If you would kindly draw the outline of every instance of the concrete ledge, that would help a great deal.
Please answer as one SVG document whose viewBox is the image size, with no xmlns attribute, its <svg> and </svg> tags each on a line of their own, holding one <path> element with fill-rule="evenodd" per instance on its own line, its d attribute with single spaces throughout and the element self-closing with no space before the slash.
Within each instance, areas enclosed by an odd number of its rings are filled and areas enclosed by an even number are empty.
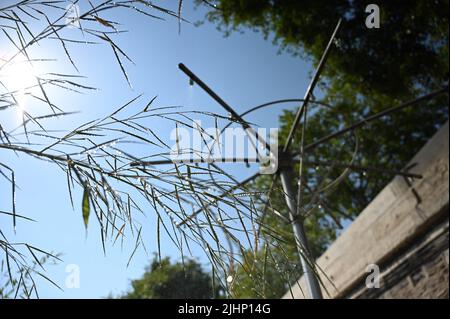
<svg viewBox="0 0 450 319">
<path fill-rule="evenodd" d="M 395 177 L 389 185 L 384 188 L 349 227 L 316 262 L 321 270 L 321 279 L 324 284 L 324 296 L 330 298 L 341 298 L 346 296 L 346 292 L 367 276 L 366 267 L 371 264 L 381 264 L 396 254 L 396 252 L 413 242 L 416 237 L 422 234 L 437 220 L 442 218 L 442 214 L 448 215 L 448 210 L 444 209 L 449 203 L 449 126 L 447 122 L 412 160 L 408 166 L 416 165 L 409 171 L 423 175 L 423 179 L 411 181 L 401 177 Z M 297 284 L 292 287 L 294 298 L 306 298 L 302 292 L 307 291 L 302 277 Z M 289 291 L 283 298 L 293 298 Z"/>
</svg>

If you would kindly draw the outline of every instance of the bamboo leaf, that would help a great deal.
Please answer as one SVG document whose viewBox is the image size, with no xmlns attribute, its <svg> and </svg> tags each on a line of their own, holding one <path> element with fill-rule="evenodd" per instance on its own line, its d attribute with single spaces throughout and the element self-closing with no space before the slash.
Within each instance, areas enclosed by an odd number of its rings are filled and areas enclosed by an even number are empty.
<svg viewBox="0 0 450 319">
<path fill-rule="evenodd" d="M 90 198 L 88 186 L 86 185 L 84 188 L 83 198 L 82 203 L 82 214 L 84 223 L 86 230 L 88 227 L 88 225 L 90 213 Z"/>
<path fill-rule="evenodd" d="M 113 25 L 109 22 L 97 16 L 94 16 L 95 20 L 104 26 L 115 29 Z"/>
</svg>

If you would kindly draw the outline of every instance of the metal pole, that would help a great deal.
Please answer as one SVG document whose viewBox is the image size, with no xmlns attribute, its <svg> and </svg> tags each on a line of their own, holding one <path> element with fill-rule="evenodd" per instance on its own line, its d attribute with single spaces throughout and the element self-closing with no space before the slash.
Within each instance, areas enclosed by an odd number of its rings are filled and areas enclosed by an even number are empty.
<svg viewBox="0 0 450 319">
<path fill-rule="evenodd" d="M 293 172 L 288 168 L 280 168 L 280 175 L 283 189 L 285 194 L 285 198 L 290 212 L 290 218 L 292 221 L 293 230 L 296 242 L 300 257 L 301 265 L 302 266 L 310 298 L 315 299 L 323 299 L 320 286 L 314 270 L 311 264 L 307 259 L 311 257 L 308 246 L 308 244 L 302 221 L 297 218 L 296 213 L 297 212 L 295 198 L 295 193 L 290 182 L 293 175 Z"/>
</svg>

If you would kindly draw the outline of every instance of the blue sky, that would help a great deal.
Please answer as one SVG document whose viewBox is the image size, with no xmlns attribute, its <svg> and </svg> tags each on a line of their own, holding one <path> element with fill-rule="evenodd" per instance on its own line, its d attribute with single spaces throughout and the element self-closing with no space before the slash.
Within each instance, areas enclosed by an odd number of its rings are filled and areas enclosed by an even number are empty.
<svg viewBox="0 0 450 319">
<path fill-rule="evenodd" d="M 58 91 L 52 92 L 52 98 L 67 110 L 77 110 L 82 112 L 72 117 L 58 120 L 57 127 L 69 130 L 84 122 L 106 115 L 135 96 L 142 93 L 147 101 L 157 94 L 156 106 L 183 105 L 186 109 L 216 112 L 226 115 L 214 101 L 196 86 L 190 88 L 188 78 L 177 68 L 181 61 L 194 71 L 240 113 L 259 104 L 279 99 L 292 98 L 302 98 L 308 85 L 312 68 L 310 62 L 284 54 L 278 54 L 278 48 L 258 34 L 251 31 L 233 34 L 225 38 L 216 27 L 207 22 L 198 27 L 184 23 L 179 35 L 177 19 L 166 17 L 166 21 L 159 21 L 122 10 L 116 17 L 129 32 L 115 38 L 118 44 L 134 61 L 136 65 L 125 64 L 133 86 L 131 91 L 115 61 L 111 49 L 105 45 L 97 46 L 85 46 L 75 45 L 68 47 L 81 73 L 89 77 L 83 82 L 101 89 L 81 95 Z M 96 223 L 91 222 L 87 238 L 78 204 L 81 200 L 81 193 L 76 197 L 75 210 L 71 208 L 64 175 L 51 164 L 24 156 L 17 157 L 0 151 L 0 160 L 14 167 L 20 189 L 17 193 L 17 208 L 19 213 L 37 220 L 37 223 L 19 222 L 16 235 L 10 230 L 11 220 L 1 217 L 2 229 L 6 228 L 10 240 L 17 242 L 29 242 L 38 247 L 62 254 L 63 263 L 48 267 L 47 275 L 64 288 L 63 292 L 44 282 L 40 286 L 40 298 L 101 298 L 111 293 L 116 295 L 127 290 L 130 280 L 142 274 L 156 248 L 155 219 L 152 211 L 148 211 L 143 235 L 150 255 L 139 249 L 128 268 L 127 263 L 134 244 L 133 239 L 122 247 L 109 245 L 104 257 Z M 60 46 L 53 41 L 33 49 L 36 54 L 42 56 L 47 54 L 61 61 L 51 65 L 52 71 L 73 72 Z M 278 126 L 278 117 L 282 106 L 250 115 L 248 120 L 269 128 Z M 74 263 L 80 267 L 81 285 L 79 289 L 66 289 L 64 285 L 67 275 L 66 266 Z M 193 5 L 186 2 L 184 9 L 185 18 L 193 22 L 203 20 L 205 9 L 200 8 L 195 11 Z M 2 182 L 0 186 L 0 210 L 10 210 L 9 184 Z M 159 123 L 152 122 L 153 128 L 167 141 L 172 127 Z M 163 243 L 163 254 L 178 259 L 179 253 L 164 238 Z M 243 167 L 233 167 L 233 173 L 241 180 L 254 172 Z M 176 8 L 176 1 L 160 1 L 163 5 Z M 17 115 L 7 113 L 12 124 L 18 121 Z M 204 262 L 201 251 L 197 251 L 199 259 Z M 43 65 L 39 71 L 49 72 Z M 78 31 L 69 29 L 65 35 Z"/>
</svg>

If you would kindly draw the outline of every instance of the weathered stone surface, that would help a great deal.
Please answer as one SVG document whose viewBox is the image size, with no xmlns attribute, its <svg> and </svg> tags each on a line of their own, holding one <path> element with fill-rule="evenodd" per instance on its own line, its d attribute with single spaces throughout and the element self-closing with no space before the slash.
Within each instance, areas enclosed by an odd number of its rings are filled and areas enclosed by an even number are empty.
<svg viewBox="0 0 450 319">
<path fill-rule="evenodd" d="M 447 260 L 449 245 L 449 222 L 447 216 L 444 221 L 431 228 L 424 234 L 415 238 L 414 242 L 399 251 L 387 261 L 380 265 L 381 272 L 380 277 L 380 286 L 377 290 L 366 287 L 365 282 L 361 282 L 341 296 L 349 298 L 448 298 L 449 289 L 448 284 L 448 264 Z M 448 213 L 448 206 L 443 211 Z"/>
<path fill-rule="evenodd" d="M 328 294 L 324 293 L 325 297 L 332 298 L 341 298 L 352 297 L 351 290 L 365 282 L 367 266 L 372 264 L 383 265 L 391 264 L 396 258 L 400 258 L 399 252 L 413 246 L 432 230 L 438 221 L 442 224 L 442 218 L 448 217 L 449 189 L 449 127 L 447 123 L 421 150 L 412 160 L 407 167 L 414 165 L 409 171 L 423 175 L 423 179 L 407 180 L 402 177 L 395 177 L 366 208 L 360 215 L 317 261 L 318 266 L 323 272 L 321 279 Z M 371 297 L 388 298 L 415 297 L 441 297 L 445 295 L 442 291 L 443 284 L 448 297 L 448 279 L 442 284 L 443 277 L 442 270 L 448 257 L 448 238 L 446 252 L 437 252 L 436 260 L 441 260 L 437 264 L 432 261 L 425 263 L 416 277 L 412 275 L 398 281 L 398 285 L 381 295 Z M 306 298 L 301 291 L 307 291 L 302 277 L 293 288 L 294 298 Z M 438 285 L 432 282 L 441 283 L 441 289 L 431 287 Z M 411 287 L 411 282 L 419 288 L 407 290 Z M 292 298 L 291 293 L 287 293 L 284 298 Z M 406 292 L 416 290 L 415 296 Z"/>
</svg>

